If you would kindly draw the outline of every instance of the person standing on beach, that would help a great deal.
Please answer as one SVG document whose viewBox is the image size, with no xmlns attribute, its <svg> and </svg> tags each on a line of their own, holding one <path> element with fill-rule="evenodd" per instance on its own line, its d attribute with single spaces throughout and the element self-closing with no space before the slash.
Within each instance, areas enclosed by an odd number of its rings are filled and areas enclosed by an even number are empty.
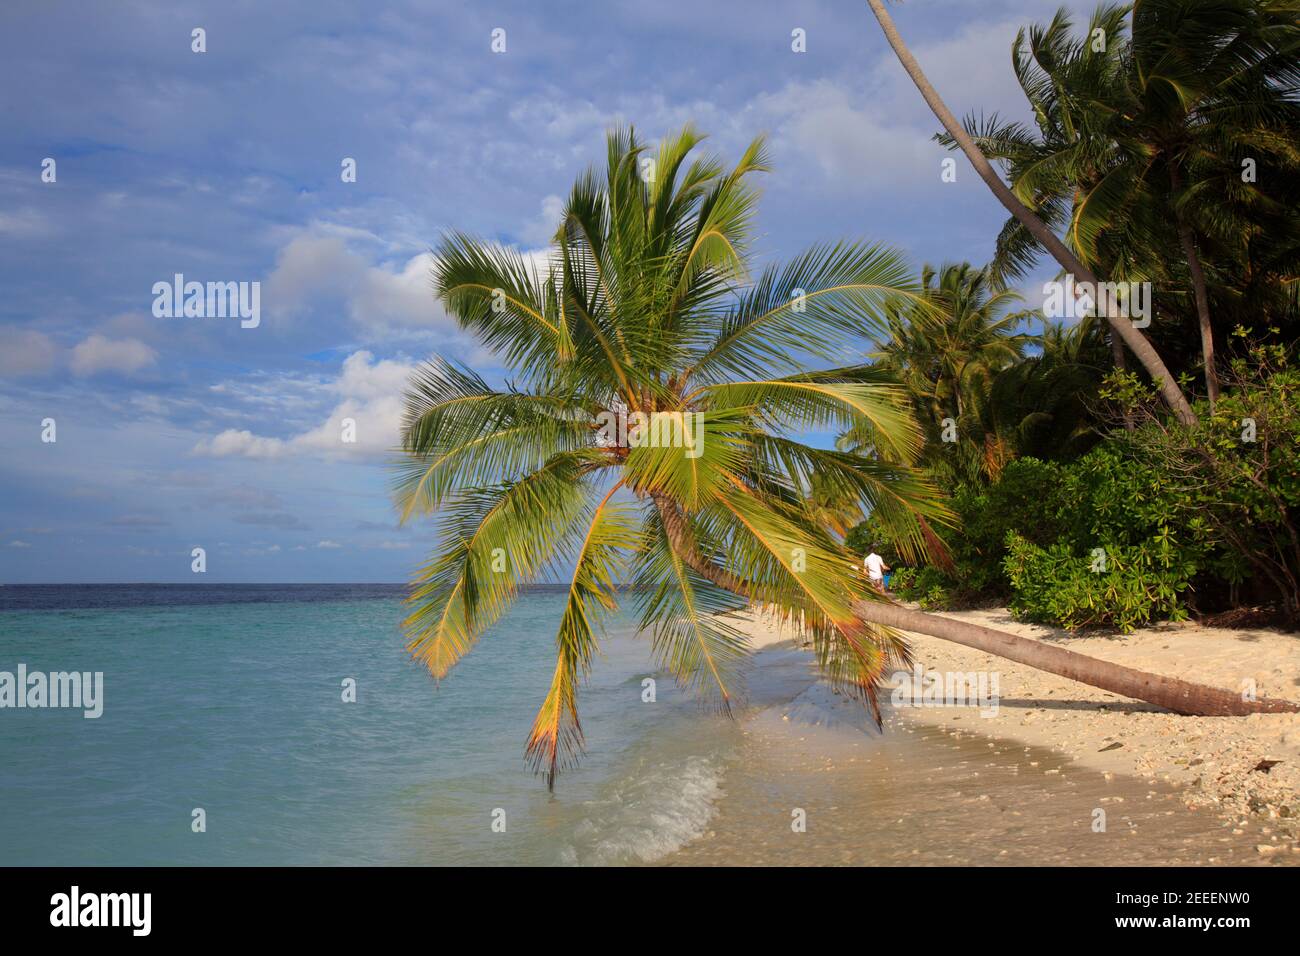
<svg viewBox="0 0 1300 956">
<path fill-rule="evenodd" d="M 882 593 L 885 591 L 884 572 L 890 568 L 874 548 L 866 557 L 864 563 L 870 583 L 874 588 Z"/>
</svg>

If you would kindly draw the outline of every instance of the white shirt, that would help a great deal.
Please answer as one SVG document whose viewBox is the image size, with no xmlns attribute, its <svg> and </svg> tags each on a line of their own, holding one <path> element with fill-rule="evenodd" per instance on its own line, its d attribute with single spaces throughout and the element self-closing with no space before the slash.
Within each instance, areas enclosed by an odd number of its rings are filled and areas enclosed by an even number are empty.
<svg viewBox="0 0 1300 956">
<path fill-rule="evenodd" d="M 882 557 L 874 552 L 865 557 L 865 563 L 869 579 L 875 580 L 883 580 L 883 568 L 884 562 Z"/>
</svg>

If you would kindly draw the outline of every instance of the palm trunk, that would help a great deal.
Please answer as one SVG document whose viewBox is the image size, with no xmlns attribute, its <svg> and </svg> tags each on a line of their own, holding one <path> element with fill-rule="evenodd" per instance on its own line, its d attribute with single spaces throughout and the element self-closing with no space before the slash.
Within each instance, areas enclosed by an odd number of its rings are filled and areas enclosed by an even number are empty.
<svg viewBox="0 0 1300 956">
<path fill-rule="evenodd" d="M 1299 712 L 1300 705 L 1285 700 L 1269 699 L 1247 700 L 1240 694 L 1213 687 L 1150 673 L 1080 654 L 1057 646 L 937 615 L 927 614 L 889 603 L 872 601 L 859 603 L 855 609 L 862 618 L 871 623 L 921 633 L 960 644 L 1127 697 L 1145 701 L 1179 714 L 1205 716 L 1240 716 L 1256 713 Z"/>
<path fill-rule="evenodd" d="M 1128 370 L 1122 343 L 1118 337 L 1109 331 L 1106 336 L 1112 352 L 1112 357 L 1115 369 L 1121 372 Z M 1126 430 L 1135 432 L 1136 428 L 1133 411 L 1126 406 L 1123 411 L 1123 423 Z"/>
<path fill-rule="evenodd" d="M 1181 219 L 1178 224 L 1179 237 L 1185 253 L 1192 282 L 1199 325 L 1207 392 L 1211 413 L 1217 403 L 1220 391 L 1215 364 L 1214 346 L 1206 284 L 1191 228 Z"/>
<path fill-rule="evenodd" d="M 1179 714 L 1203 716 L 1240 716 L 1254 713 L 1300 712 L 1300 705 L 1288 701 L 1272 699 L 1248 700 L 1230 691 L 1133 669 L 1030 639 L 957 620 L 912 610 L 883 599 L 857 603 L 854 610 L 861 622 L 913 631 L 973 648 L 1117 694 L 1151 703 Z M 687 566 L 718 586 L 744 597 L 752 597 L 747 583 L 732 572 L 703 558 L 696 547 L 688 521 L 671 499 L 656 495 L 654 499 L 671 546 Z"/>
<path fill-rule="evenodd" d="M 1112 357 L 1115 368 L 1120 371 L 1126 370 L 1127 364 L 1122 343 L 1118 337 L 1112 333 L 1108 333 L 1107 337 L 1112 353 Z"/>
<path fill-rule="evenodd" d="M 1001 179 L 931 85 L 899 34 L 882 0 L 867 0 L 897 57 L 925 100 L 948 133 L 960 147 L 981 177 L 1008 211 L 1018 219 L 1035 238 L 1076 280 L 1096 284 L 1098 279 L 1027 206 L 1021 203 Z M 1146 337 L 1126 319 L 1108 313 L 1106 317 L 1111 327 L 1140 361 L 1158 387 L 1166 403 L 1183 425 L 1195 425 L 1197 418 L 1174 378 Z"/>
</svg>

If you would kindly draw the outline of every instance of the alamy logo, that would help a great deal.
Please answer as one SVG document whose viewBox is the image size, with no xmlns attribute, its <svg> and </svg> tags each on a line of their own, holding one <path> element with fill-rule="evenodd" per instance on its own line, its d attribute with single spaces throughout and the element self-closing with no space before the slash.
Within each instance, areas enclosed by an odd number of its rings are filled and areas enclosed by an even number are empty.
<svg viewBox="0 0 1300 956">
<path fill-rule="evenodd" d="M 203 318 L 241 318 L 241 328 L 257 328 L 260 323 L 260 281 L 210 282 L 185 281 L 183 274 L 177 273 L 172 282 L 162 281 L 154 283 L 151 293 L 155 296 L 152 309 L 154 316 L 158 318 L 190 317 Z"/>
<path fill-rule="evenodd" d="M 896 708 L 909 707 L 925 708 L 979 706 L 981 717 L 988 718 L 998 715 L 999 698 L 1000 672 L 924 672 L 918 663 L 911 672 L 899 671 L 892 675 L 898 683 L 891 696 L 891 702 Z"/>
<path fill-rule="evenodd" d="M 151 929 L 151 893 L 81 893 L 78 886 L 73 885 L 69 893 L 54 894 L 51 898 L 50 925 L 56 927 L 131 927 L 134 936 L 149 936 Z"/>
<path fill-rule="evenodd" d="M 650 413 L 619 411 L 603 411 L 596 416 L 598 444 L 604 447 L 634 448 L 645 447 L 676 447 L 685 449 L 685 457 L 693 459 L 702 455 L 705 426 L 703 412 L 658 411 Z"/>
<path fill-rule="evenodd" d="M 1043 311 L 1047 318 L 1057 319 L 1108 316 L 1131 319 L 1136 329 L 1150 326 L 1152 314 L 1152 291 L 1150 283 L 1124 282 L 1075 283 L 1072 276 L 1066 276 L 1065 281 L 1049 281 L 1043 285 L 1044 302 Z"/>
<path fill-rule="evenodd" d="M 16 673 L 0 670 L 0 709 L 11 708 L 22 709 L 56 708 L 83 709 L 83 718 L 98 719 L 103 713 L 103 672 L 29 672 L 25 664 L 19 663 Z"/>
</svg>

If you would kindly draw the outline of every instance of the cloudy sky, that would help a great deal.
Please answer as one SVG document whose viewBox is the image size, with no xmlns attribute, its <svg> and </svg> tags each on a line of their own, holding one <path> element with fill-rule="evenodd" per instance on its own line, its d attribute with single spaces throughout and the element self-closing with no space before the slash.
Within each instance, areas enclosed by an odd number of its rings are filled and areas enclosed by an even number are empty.
<svg viewBox="0 0 1300 956">
<path fill-rule="evenodd" d="M 0 582 L 191 581 L 190 548 L 206 548 L 209 581 L 403 581 L 434 544 L 426 527 L 396 528 L 388 487 L 403 382 L 411 366 L 434 352 L 456 357 L 498 381 L 504 370 L 446 317 L 429 292 L 427 252 L 446 228 L 466 230 L 532 251 L 545 242 L 573 177 L 601 155 L 606 127 L 630 121 L 651 140 L 690 121 L 711 135 L 707 146 L 731 158 L 758 131 L 770 134 L 776 169 L 765 177 L 758 258 L 783 258 L 820 239 L 861 236 L 903 248 L 915 263 L 987 259 L 1004 213 L 962 160 L 955 183 L 941 183 L 936 126 L 860 0 L 556 3 L 209 2 L 7 3 L 0 11 L 0 84 L 5 88 L 0 176 Z M 915 0 L 894 7 L 897 25 L 952 108 L 1024 115 L 1008 60 L 1017 27 L 1049 18 L 1058 4 L 1036 0 Z M 181 273 L 189 281 L 260 282 L 261 324 L 244 329 L 236 318 L 155 318 L 153 285 Z M 355 444 L 338 441 L 343 418 L 358 423 Z M 793 29 L 806 31 L 806 54 L 791 51 Z M 356 182 L 341 181 L 343 158 L 356 160 Z M 206 53 L 192 52 L 193 29 L 206 30 Z M 495 29 L 504 30 L 505 53 L 492 52 Z M 42 441 L 45 420 L 54 419 L 56 441 Z"/>
</svg>

